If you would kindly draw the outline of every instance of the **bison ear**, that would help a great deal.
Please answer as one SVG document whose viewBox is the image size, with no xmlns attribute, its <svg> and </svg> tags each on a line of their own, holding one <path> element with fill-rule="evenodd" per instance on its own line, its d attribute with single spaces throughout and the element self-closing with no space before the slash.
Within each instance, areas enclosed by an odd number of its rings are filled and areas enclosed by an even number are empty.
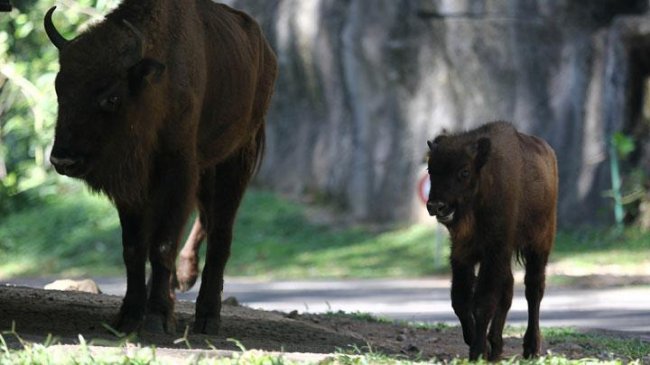
<svg viewBox="0 0 650 365">
<path fill-rule="evenodd" d="M 474 164 L 477 171 L 481 169 L 485 164 L 488 160 L 490 154 L 491 148 L 491 142 L 489 138 L 481 138 L 470 146 L 470 154 L 474 159 Z"/>
<path fill-rule="evenodd" d="M 163 64 L 153 59 L 145 58 L 140 61 L 129 69 L 129 79 L 131 90 L 138 91 L 147 84 L 151 84 L 159 82 L 163 73 L 164 73 L 166 66 Z"/>
</svg>

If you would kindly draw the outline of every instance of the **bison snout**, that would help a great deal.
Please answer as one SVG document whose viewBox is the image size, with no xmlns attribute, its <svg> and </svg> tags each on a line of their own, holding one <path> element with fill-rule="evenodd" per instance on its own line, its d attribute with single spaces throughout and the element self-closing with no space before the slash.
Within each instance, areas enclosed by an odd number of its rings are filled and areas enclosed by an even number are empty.
<svg viewBox="0 0 650 365">
<path fill-rule="evenodd" d="M 50 157 L 50 161 L 51 163 L 59 174 L 65 175 L 73 177 L 78 177 L 82 175 L 85 169 L 84 166 L 84 159 L 77 157 L 59 157 L 52 154 Z"/>
<path fill-rule="evenodd" d="M 448 207 L 448 205 L 442 202 L 436 202 L 428 201 L 427 204 L 427 209 L 430 215 L 433 216 L 439 215 L 446 211 Z"/>
</svg>

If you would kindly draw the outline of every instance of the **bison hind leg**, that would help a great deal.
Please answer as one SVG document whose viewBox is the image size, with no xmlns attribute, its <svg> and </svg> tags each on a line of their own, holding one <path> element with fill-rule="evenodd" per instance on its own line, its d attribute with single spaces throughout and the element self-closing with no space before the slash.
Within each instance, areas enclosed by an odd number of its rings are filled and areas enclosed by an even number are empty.
<svg viewBox="0 0 650 365">
<path fill-rule="evenodd" d="M 180 253 L 177 267 L 174 278 L 174 286 L 182 292 L 186 292 L 192 288 L 196 282 L 199 272 L 199 259 L 198 255 L 200 247 L 206 235 L 204 226 L 199 218 L 197 217 L 192 228 L 191 232 Z"/>
<path fill-rule="evenodd" d="M 203 316 L 197 316 L 195 319 L 193 331 L 198 334 L 218 335 L 221 323 L 220 314 L 219 315 Z"/>
<path fill-rule="evenodd" d="M 220 324 L 221 296 L 223 290 L 225 266 L 230 255 L 235 217 L 249 181 L 253 173 L 258 156 L 257 148 L 259 141 L 253 141 L 250 145 L 244 147 L 226 160 L 214 167 L 212 171 L 203 173 L 200 184 L 199 203 L 201 215 L 205 220 L 207 235 L 207 244 L 205 264 L 202 273 L 202 279 L 196 303 L 196 310 L 194 330 L 197 333 L 218 334 Z"/>
</svg>

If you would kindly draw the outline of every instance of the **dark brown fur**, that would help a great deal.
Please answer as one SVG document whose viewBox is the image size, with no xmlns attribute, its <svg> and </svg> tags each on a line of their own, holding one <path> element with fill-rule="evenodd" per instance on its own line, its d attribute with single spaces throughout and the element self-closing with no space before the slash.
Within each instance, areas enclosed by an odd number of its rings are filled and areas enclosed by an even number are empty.
<svg viewBox="0 0 650 365">
<path fill-rule="evenodd" d="M 48 34 L 60 51 L 60 70 L 56 81 L 59 109 L 55 140 L 51 160 L 59 173 L 83 179 L 92 189 L 106 193 L 118 209 L 122 228 L 124 257 L 127 274 L 127 291 L 115 325 L 122 332 L 131 332 L 145 326 L 148 330 L 173 332 L 175 327 L 173 278 L 179 238 L 190 213 L 198 205 L 201 224 L 195 223 L 208 241 L 207 257 L 196 307 L 195 332 L 216 333 L 219 327 L 224 268 L 230 252 L 234 219 L 246 186 L 261 158 L 264 141 L 264 116 L 268 107 L 277 71 L 276 59 L 256 22 L 246 14 L 207 0 L 126 0 L 104 20 L 69 42 L 59 38 L 45 22 Z M 148 257 L 151 266 L 149 295 L 145 281 L 145 265 Z M 188 280 L 186 273 L 180 272 L 180 280 Z M 184 281 L 179 285 L 186 287 L 191 284 Z"/>
<path fill-rule="evenodd" d="M 461 323 L 465 342 L 470 346 L 469 359 L 474 360 L 481 356 L 493 361 L 501 356 L 503 347 L 502 332 L 513 295 L 512 259 L 514 254 L 524 263 L 526 270 L 526 298 L 528 302 L 528 327 L 524 337 L 524 357 L 538 356 L 540 350 L 539 309 L 545 286 L 545 267 L 555 239 L 558 179 L 556 157 L 550 146 L 541 139 L 518 132 L 509 123 L 495 122 L 466 133 L 439 137 L 428 143 L 430 151 L 428 165 L 431 182 L 431 189 L 427 206 L 429 212 L 448 228 L 451 236 L 452 306 Z M 474 272 L 479 264 L 478 277 Z"/>
</svg>

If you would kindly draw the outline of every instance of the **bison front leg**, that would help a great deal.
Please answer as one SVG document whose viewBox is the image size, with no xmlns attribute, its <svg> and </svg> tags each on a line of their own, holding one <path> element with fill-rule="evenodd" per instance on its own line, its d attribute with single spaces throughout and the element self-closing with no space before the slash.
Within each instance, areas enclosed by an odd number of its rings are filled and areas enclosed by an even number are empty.
<svg viewBox="0 0 650 365">
<path fill-rule="evenodd" d="M 160 169 L 161 178 L 159 179 L 151 197 L 153 235 L 149 252 L 149 258 L 151 265 L 150 291 L 147 306 L 147 312 L 145 316 L 144 329 L 150 332 L 159 333 L 174 333 L 175 329 L 173 276 L 175 272 L 175 264 L 178 248 L 178 243 L 191 209 L 195 193 L 193 174 L 190 166 L 180 159 L 175 159 L 171 156 L 164 156 L 165 164 Z"/>
<path fill-rule="evenodd" d="M 118 205 L 119 216 L 122 230 L 123 248 L 123 258 L 125 263 L 127 276 L 127 289 L 118 316 L 112 326 L 119 331 L 127 334 L 139 330 L 145 313 L 146 305 L 146 298 L 145 267 L 147 252 L 146 235 L 144 229 L 144 219 L 142 215 L 138 213 L 134 213 L 132 208 L 121 207 Z"/>
<path fill-rule="evenodd" d="M 207 245 L 206 260 L 202 275 L 202 280 L 196 306 L 196 311 L 194 329 L 195 333 L 217 334 L 220 327 L 221 295 L 223 288 L 225 266 L 230 254 L 235 216 L 247 185 L 252 173 L 252 166 L 254 159 L 244 150 L 217 166 L 209 173 L 204 173 L 201 179 L 200 194 L 201 214 L 206 217 L 207 233 Z"/>
<path fill-rule="evenodd" d="M 451 260 L 452 272 L 452 281 L 451 294 L 452 306 L 456 315 L 459 319 L 462 327 L 464 340 L 467 345 L 471 345 L 475 336 L 475 324 L 472 307 L 473 297 L 473 289 L 475 280 L 474 265 L 464 264 L 453 259 Z"/>
</svg>

